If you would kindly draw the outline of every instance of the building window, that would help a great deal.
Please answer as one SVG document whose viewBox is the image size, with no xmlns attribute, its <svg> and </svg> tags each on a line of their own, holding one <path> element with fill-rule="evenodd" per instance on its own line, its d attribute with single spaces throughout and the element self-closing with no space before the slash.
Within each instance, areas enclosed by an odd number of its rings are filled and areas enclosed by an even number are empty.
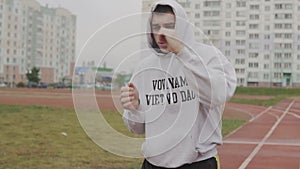
<svg viewBox="0 0 300 169">
<path fill-rule="evenodd" d="M 244 74 L 245 73 L 245 69 L 240 69 L 236 68 L 235 71 L 237 74 Z"/>
<path fill-rule="evenodd" d="M 269 64 L 264 64 L 264 69 L 269 69 Z"/>
<path fill-rule="evenodd" d="M 244 40 L 236 40 L 236 45 L 241 46 L 245 45 L 246 41 Z"/>
<path fill-rule="evenodd" d="M 237 78 L 237 82 L 240 84 L 243 84 L 245 80 L 243 79 L 245 78 Z"/>
<path fill-rule="evenodd" d="M 248 78 L 258 78 L 258 72 L 248 72 Z"/>
<path fill-rule="evenodd" d="M 231 36 L 231 33 L 229 32 L 225 32 L 225 36 L 227 37 Z"/>
<path fill-rule="evenodd" d="M 275 14 L 275 19 L 292 19 L 292 15 L 290 12 L 289 14 L 285 13 L 279 13 Z"/>
<path fill-rule="evenodd" d="M 249 43 L 249 49 L 259 49 L 260 44 L 258 43 Z"/>
<path fill-rule="evenodd" d="M 282 59 L 282 53 L 275 53 L 274 55 L 274 59 Z"/>
<path fill-rule="evenodd" d="M 204 16 L 208 17 L 209 16 L 220 16 L 220 11 L 204 11 Z"/>
<path fill-rule="evenodd" d="M 252 14 L 249 16 L 250 20 L 258 20 L 259 19 L 259 15 L 257 14 Z"/>
<path fill-rule="evenodd" d="M 229 50 L 225 50 L 225 54 L 226 56 L 230 56 L 230 51 Z"/>
<path fill-rule="evenodd" d="M 246 25 L 245 21 L 236 21 L 236 26 L 245 26 Z"/>
<path fill-rule="evenodd" d="M 284 59 L 291 59 L 292 58 L 292 54 L 290 53 L 284 53 Z"/>
<path fill-rule="evenodd" d="M 230 46 L 230 41 L 225 41 L 225 46 Z"/>
<path fill-rule="evenodd" d="M 267 54 L 265 54 L 264 57 L 265 60 L 268 60 L 269 59 L 269 55 Z"/>
<path fill-rule="evenodd" d="M 219 7 L 220 5 L 220 1 L 205 1 L 203 5 L 206 7 Z"/>
<path fill-rule="evenodd" d="M 274 78 L 277 79 L 281 79 L 281 73 L 277 72 L 275 73 L 274 74 Z"/>
<path fill-rule="evenodd" d="M 267 50 L 269 50 L 269 45 L 265 44 L 267 45 L 264 45 L 264 49 Z"/>
<path fill-rule="evenodd" d="M 243 49 L 237 49 L 237 53 L 240 55 L 244 55 L 245 54 L 245 50 Z"/>
<path fill-rule="evenodd" d="M 274 63 L 274 68 L 278 69 L 282 67 L 282 64 L 277 62 Z"/>
<path fill-rule="evenodd" d="M 249 58 L 258 58 L 259 54 L 257 53 L 249 53 Z"/>
<path fill-rule="evenodd" d="M 246 7 L 246 1 L 236 1 L 236 7 Z"/>
<path fill-rule="evenodd" d="M 249 68 L 258 68 L 259 64 L 256 62 L 249 62 L 248 65 Z"/>
<path fill-rule="evenodd" d="M 285 49 L 292 49 L 292 44 L 290 43 L 285 43 L 284 46 Z"/>
<path fill-rule="evenodd" d="M 237 36 L 245 36 L 246 32 L 247 31 L 241 30 L 237 30 L 236 33 Z"/>
<path fill-rule="evenodd" d="M 269 79 L 269 74 L 264 73 L 266 74 L 264 74 L 264 79 Z"/>
<path fill-rule="evenodd" d="M 283 24 L 274 24 L 274 28 L 277 29 L 282 29 L 283 28 Z"/>
<path fill-rule="evenodd" d="M 245 64 L 245 59 L 241 59 L 237 58 L 236 60 L 235 58 L 235 64 L 242 65 L 240 64 Z"/>
<path fill-rule="evenodd" d="M 259 10 L 259 5 L 250 5 L 250 10 Z"/>
<path fill-rule="evenodd" d="M 259 25 L 257 24 L 249 24 L 249 29 L 258 29 L 259 27 Z"/>
<path fill-rule="evenodd" d="M 292 68 L 292 64 L 290 63 L 284 63 L 284 68 L 287 69 L 291 69 Z"/>
<path fill-rule="evenodd" d="M 249 36 L 250 39 L 259 39 L 259 34 L 255 33 L 250 33 Z"/>
</svg>

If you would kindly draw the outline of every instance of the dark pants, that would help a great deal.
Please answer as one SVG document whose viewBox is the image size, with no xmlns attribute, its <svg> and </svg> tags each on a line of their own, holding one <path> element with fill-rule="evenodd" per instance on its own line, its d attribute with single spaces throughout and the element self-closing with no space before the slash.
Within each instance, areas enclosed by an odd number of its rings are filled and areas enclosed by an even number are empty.
<svg viewBox="0 0 300 169">
<path fill-rule="evenodd" d="M 190 164 L 186 164 L 182 166 L 175 168 L 172 169 L 218 169 L 217 161 L 215 157 L 213 157 L 206 160 L 201 161 L 192 163 Z M 166 169 L 168 168 L 154 166 L 145 159 L 142 166 L 142 169 Z"/>
</svg>

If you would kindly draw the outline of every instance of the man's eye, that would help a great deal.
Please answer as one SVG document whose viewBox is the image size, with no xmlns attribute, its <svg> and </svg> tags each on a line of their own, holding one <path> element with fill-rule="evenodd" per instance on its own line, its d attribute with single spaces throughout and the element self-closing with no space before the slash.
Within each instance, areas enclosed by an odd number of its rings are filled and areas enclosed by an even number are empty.
<svg viewBox="0 0 300 169">
<path fill-rule="evenodd" d="M 175 24 L 168 24 L 164 26 L 166 27 L 164 28 L 170 29 L 174 29 L 175 28 Z"/>
<path fill-rule="evenodd" d="M 152 30 L 154 31 L 158 31 L 160 28 L 160 26 L 152 26 Z"/>
</svg>

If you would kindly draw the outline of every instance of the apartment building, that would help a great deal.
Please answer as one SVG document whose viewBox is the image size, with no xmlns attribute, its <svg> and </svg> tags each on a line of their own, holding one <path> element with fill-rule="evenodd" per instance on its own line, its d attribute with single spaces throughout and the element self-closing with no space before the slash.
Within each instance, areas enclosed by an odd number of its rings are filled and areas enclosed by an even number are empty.
<svg viewBox="0 0 300 169">
<path fill-rule="evenodd" d="M 214 45 L 218 48 L 228 57 L 235 67 L 239 86 L 300 86 L 300 0 L 176 0 L 185 8 L 191 21 L 197 29 L 195 35 L 199 41 Z M 143 11 L 149 11 L 149 7 L 155 0 L 144 0 Z"/>
<path fill-rule="evenodd" d="M 66 77 L 71 76 L 74 69 L 75 57 L 76 21 L 76 17 L 67 10 L 63 8 L 50 8 L 47 6 L 41 6 L 36 0 L 0 0 L 0 80 L 11 84 L 21 82 L 27 82 L 26 74 L 34 67 L 40 68 L 40 77 L 42 82 L 50 83 L 57 82 Z"/>
</svg>

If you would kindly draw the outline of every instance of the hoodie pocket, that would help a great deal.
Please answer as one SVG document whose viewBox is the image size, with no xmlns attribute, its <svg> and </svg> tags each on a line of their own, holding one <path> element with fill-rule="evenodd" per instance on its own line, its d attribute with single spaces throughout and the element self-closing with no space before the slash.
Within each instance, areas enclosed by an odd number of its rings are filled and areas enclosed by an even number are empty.
<svg viewBox="0 0 300 169">
<path fill-rule="evenodd" d="M 206 154 L 206 153 L 211 151 L 212 150 L 216 147 L 216 144 L 200 144 L 198 143 L 195 149 L 195 150 L 201 154 L 202 155 Z"/>
</svg>

